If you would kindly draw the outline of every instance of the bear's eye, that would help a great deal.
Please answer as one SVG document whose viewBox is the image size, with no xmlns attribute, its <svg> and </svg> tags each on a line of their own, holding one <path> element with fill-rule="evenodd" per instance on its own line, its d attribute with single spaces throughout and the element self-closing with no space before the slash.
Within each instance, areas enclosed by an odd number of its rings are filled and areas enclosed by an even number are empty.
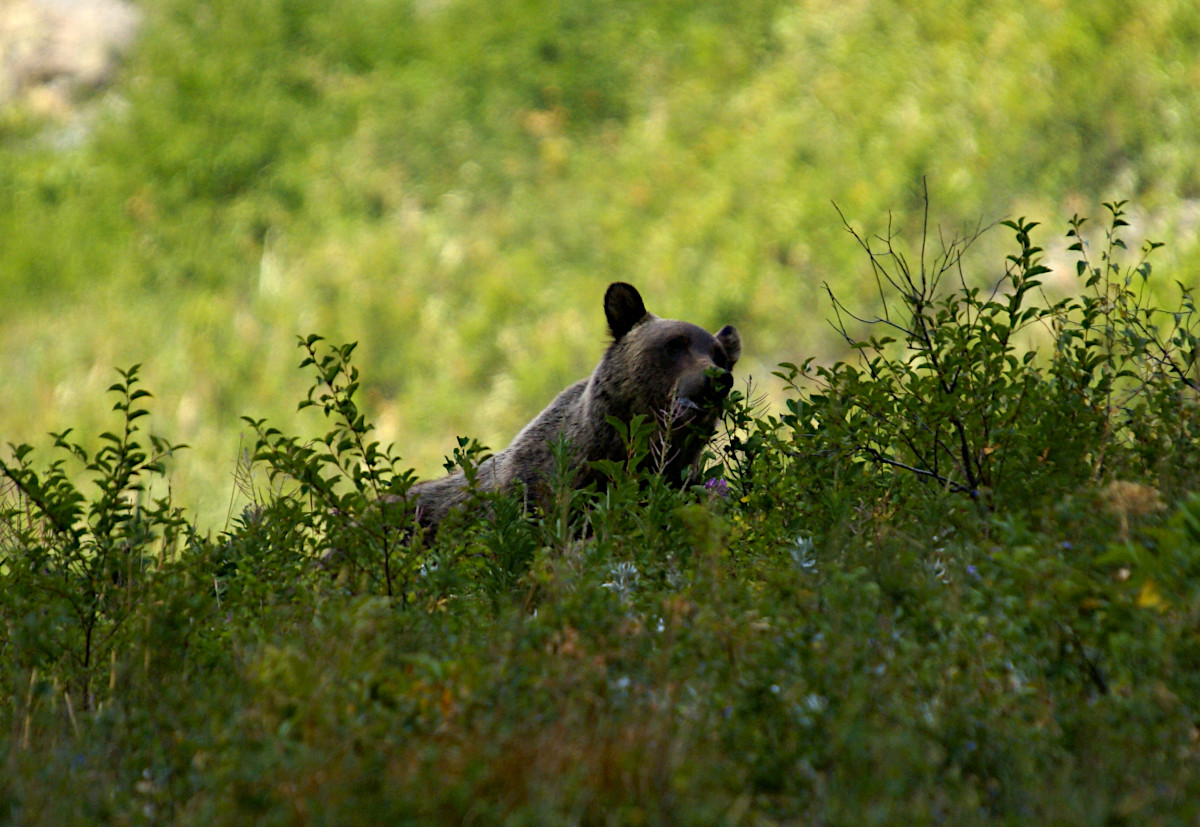
<svg viewBox="0 0 1200 827">
<path fill-rule="evenodd" d="M 673 355 L 680 355 L 688 349 L 689 341 L 687 337 L 682 335 L 671 337 L 667 342 L 667 350 Z"/>
</svg>

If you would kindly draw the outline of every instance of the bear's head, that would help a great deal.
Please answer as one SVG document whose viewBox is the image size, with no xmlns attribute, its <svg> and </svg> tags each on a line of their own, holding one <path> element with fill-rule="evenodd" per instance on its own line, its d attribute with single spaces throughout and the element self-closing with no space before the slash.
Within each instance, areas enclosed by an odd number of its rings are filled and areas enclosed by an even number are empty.
<svg viewBox="0 0 1200 827">
<path fill-rule="evenodd" d="M 714 429 L 721 403 L 734 384 L 731 372 L 742 351 L 738 331 L 728 324 L 713 334 L 692 323 L 660 318 L 646 311 L 642 297 L 633 286 L 620 282 L 609 285 L 603 305 L 613 340 L 597 372 L 596 390 L 603 398 L 606 411 L 626 421 L 638 413 L 674 432 L 698 435 L 699 442 L 682 450 L 690 455 L 696 453 Z"/>
</svg>

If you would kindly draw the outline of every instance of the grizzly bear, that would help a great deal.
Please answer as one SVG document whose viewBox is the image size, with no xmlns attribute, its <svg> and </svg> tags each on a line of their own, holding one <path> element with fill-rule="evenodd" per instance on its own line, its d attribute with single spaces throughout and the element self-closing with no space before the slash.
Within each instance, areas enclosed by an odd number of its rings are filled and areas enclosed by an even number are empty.
<svg viewBox="0 0 1200 827">
<path fill-rule="evenodd" d="M 609 417 L 628 423 L 638 414 L 654 425 L 661 473 L 673 484 L 682 485 L 714 431 L 721 404 L 733 385 L 731 371 L 741 354 L 740 334 L 727 324 L 714 335 L 691 323 L 660 318 L 647 312 L 641 296 L 633 286 L 620 282 L 609 285 L 603 304 L 612 341 L 592 374 L 567 388 L 518 433 L 508 448 L 479 464 L 476 485 L 480 491 L 522 491 L 530 510 L 549 506 L 549 480 L 555 468 L 553 445 L 565 436 L 575 472 L 574 487 L 603 482 L 603 476 L 591 466 L 597 460 L 624 460 L 625 444 Z M 464 472 L 458 470 L 444 478 L 418 483 L 408 493 L 420 524 L 432 530 L 455 508 L 471 498 Z"/>
</svg>

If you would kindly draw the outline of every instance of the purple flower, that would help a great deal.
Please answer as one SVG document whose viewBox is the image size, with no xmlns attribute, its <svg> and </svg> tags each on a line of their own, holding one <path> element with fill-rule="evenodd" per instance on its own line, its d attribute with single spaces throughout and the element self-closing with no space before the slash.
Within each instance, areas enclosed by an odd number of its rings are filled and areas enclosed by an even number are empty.
<svg viewBox="0 0 1200 827">
<path fill-rule="evenodd" d="M 729 487 L 727 482 L 722 478 L 714 477 L 706 481 L 704 485 L 705 489 L 714 495 L 723 498 L 728 496 Z"/>
</svg>

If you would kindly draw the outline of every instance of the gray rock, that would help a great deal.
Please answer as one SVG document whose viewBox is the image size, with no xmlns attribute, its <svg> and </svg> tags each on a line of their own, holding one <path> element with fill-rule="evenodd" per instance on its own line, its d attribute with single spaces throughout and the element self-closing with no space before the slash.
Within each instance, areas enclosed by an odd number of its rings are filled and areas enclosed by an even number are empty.
<svg viewBox="0 0 1200 827">
<path fill-rule="evenodd" d="M 142 20 L 141 12 L 125 0 L 1 0 L 0 5 L 0 108 L 22 102 L 39 114 L 66 118 L 76 100 L 101 88 L 110 81 L 121 57 L 134 41 Z"/>
</svg>

